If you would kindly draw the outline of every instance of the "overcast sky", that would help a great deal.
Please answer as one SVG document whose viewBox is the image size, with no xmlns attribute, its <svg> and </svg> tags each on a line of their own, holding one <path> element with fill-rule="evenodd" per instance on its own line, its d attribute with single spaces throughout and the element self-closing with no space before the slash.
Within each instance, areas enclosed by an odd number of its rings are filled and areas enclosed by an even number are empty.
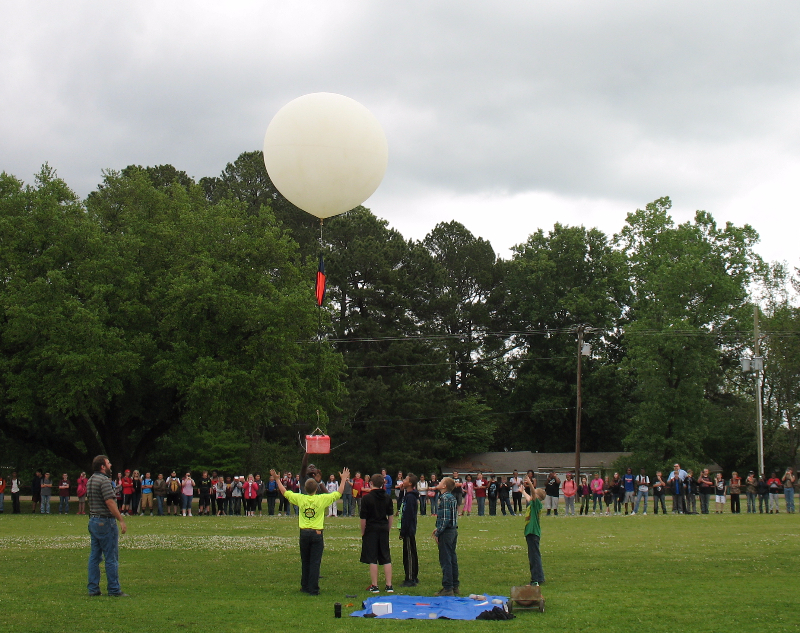
<svg viewBox="0 0 800 633">
<path fill-rule="evenodd" d="M 217 174 L 243 151 L 260 149 L 269 120 L 287 102 L 309 92 L 336 92 L 357 100 L 373 112 L 385 129 L 389 143 L 389 167 L 383 183 L 366 205 L 406 236 L 420 239 L 439 222 L 456 219 L 490 242 L 502 257 L 539 227 L 548 229 L 557 221 L 619 231 L 628 213 L 665 194 L 673 199 L 675 220 L 686 221 L 698 208 L 710 211 L 719 222 L 750 223 L 762 234 L 761 255 L 800 266 L 797 242 L 800 222 L 800 2 L 568 2 L 435 2 L 428 0 L 396 2 L 231 2 L 73 2 L 5 2 L 0 23 L 0 168 L 28 182 L 46 161 L 83 197 L 98 185 L 103 169 L 169 163 L 197 178 Z"/>
</svg>

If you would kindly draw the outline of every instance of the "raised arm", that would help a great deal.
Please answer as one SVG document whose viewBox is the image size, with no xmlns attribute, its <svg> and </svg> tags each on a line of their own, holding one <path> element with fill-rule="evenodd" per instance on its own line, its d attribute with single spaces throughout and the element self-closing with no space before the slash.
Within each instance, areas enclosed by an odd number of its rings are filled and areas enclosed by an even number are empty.
<svg viewBox="0 0 800 633">
<path fill-rule="evenodd" d="M 520 487 L 520 491 L 528 503 L 532 500 L 532 496 L 525 490 L 525 486 L 528 485 L 533 493 L 534 487 L 529 478 L 530 477 L 526 477 L 523 483 L 523 486 Z"/>
<path fill-rule="evenodd" d="M 350 472 L 349 468 L 345 467 L 340 473 L 340 484 L 338 490 L 340 494 L 344 494 L 345 486 L 350 476 Z"/>
<path fill-rule="evenodd" d="M 308 460 L 308 453 L 304 452 L 299 475 L 299 479 L 302 483 L 305 480 L 307 472 Z"/>
<path fill-rule="evenodd" d="M 279 474 L 273 469 L 271 468 L 270 473 L 275 479 L 279 491 L 280 491 L 281 495 L 285 495 L 286 490 L 281 481 Z"/>
</svg>

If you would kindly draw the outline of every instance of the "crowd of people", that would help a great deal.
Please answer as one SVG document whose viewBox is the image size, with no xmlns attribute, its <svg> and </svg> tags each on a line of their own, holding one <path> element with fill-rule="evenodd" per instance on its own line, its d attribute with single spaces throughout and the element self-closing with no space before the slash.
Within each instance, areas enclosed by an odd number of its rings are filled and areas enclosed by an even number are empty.
<svg viewBox="0 0 800 633">
<path fill-rule="evenodd" d="M 708 467 L 703 469 L 696 477 L 692 469 L 684 470 L 677 462 L 668 476 L 659 470 L 651 480 L 643 467 L 638 475 L 634 475 L 631 468 L 627 468 L 625 474 L 601 477 L 598 473 L 590 477 L 582 475 L 579 482 L 575 482 L 571 473 L 567 474 L 564 482 L 553 472 L 549 473 L 545 487 L 547 494 L 545 505 L 547 513 L 558 514 L 559 496 L 563 494 L 566 515 L 575 516 L 575 500 L 579 503 L 579 516 L 593 514 L 612 515 L 628 515 L 647 515 L 648 501 L 652 499 L 654 514 L 667 514 L 667 499 L 671 499 L 671 513 L 676 514 L 710 514 L 713 500 L 713 513 L 724 514 L 729 501 L 731 514 L 741 514 L 741 496 L 746 498 L 746 513 L 780 513 L 780 497 L 785 501 L 784 512 L 795 513 L 794 499 L 797 477 L 793 467 L 788 467 L 781 478 L 774 471 L 769 478 L 763 474 L 758 476 L 752 471 L 744 478 L 734 471 L 728 480 L 720 472 L 711 477 Z"/>
<path fill-rule="evenodd" d="M 673 514 L 740 513 L 744 496 L 746 513 L 795 513 L 795 487 L 798 483 L 795 470 L 789 466 L 781 477 L 774 471 L 769 477 L 751 472 L 744 478 L 734 471 L 727 480 L 720 472 L 711 477 L 707 468 L 697 475 L 676 465 L 667 475 L 658 470 L 652 478 L 643 469 L 635 476 L 630 467 L 623 473 L 582 475 L 577 481 L 572 472 L 562 476 L 553 471 L 544 475 L 544 509 L 548 515 L 576 516 L 587 515 L 645 515 L 651 503 L 653 514 L 667 513 L 668 501 Z M 193 516 L 193 510 L 199 515 L 228 516 L 290 516 L 299 510 L 281 491 L 301 492 L 301 476 L 287 471 L 262 479 L 261 475 L 223 476 L 214 471 L 203 471 L 196 480 L 190 471 L 180 477 L 175 470 L 168 475 L 126 470 L 110 478 L 121 515 L 170 515 Z M 462 475 L 453 470 L 454 495 L 460 515 L 516 515 L 523 511 L 523 494 L 531 494 L 530 487 L 524 483 L 526 477 L 536 485 L 537 477 L 532 469 L 523 476 L 517 470 L 508 476 L 479 473 Z M 53 496 L 58 498 L 58 514 L 70 514 L 73 493 L 77 499 L 77 514 L 86 514 L 87 475 L 83 471 L 73 483 L 66 472 L 58 480 L 48 472 L 37 471 L 30 484 L 32 511 L 46 514 L 55 513 Z M 362 499 L 374 488 L 370 478 L 356 471 L 345 483 L 340 502 L 329 504 L 327 516 L 357 517 L 360 512 Z M 414 486 L 418 496 L 417 513 L 437 516 L 440 475 L 418 475 Z M 20 497 L 22 484 L 15 471 L 7 481 L 0 476 L 0 514 L 4 511 L 5 491 L 10 491 L 13 513 L 21 513 Z M 405 492 L 403 471 L 393 477 L 383 469 L 384 487 L 399 512 Z M 316 479 L 321 494 L 338 490 L 339 482 L 333 473 L 325 480 L 317 470 Z"/>
<path fill-rule="evenodd" d="M 652 498 L 654 514 L 667 513 L 665 498 L 671 497 L 673 514 L 710 514 L 712 496 L 715 514 L 725 512 L 729 498 L 731 514 L 741 513 L 740 496 L 746 496 L 746 513 L 779 513 L 782 494 L 786 512 L 794 513 L 794 489 L 798 482 L 793 468 L 787 468 L 782 477 L 773 472 L 769 478 L 750 472 L 744 480 L 735 471 L 728 480 L 719 472 L 712 478 L 707 467 L 696 476 L 676 463 L 668 476 L 658 470 L 652 480 L 643 467 L 637 476 L 628 467 L 624 474 L 581 476 L 578 482 L 570 471 L 563 480 L 554 470 L 546 474 L 541 488 L 532 469 L 523 476 L 516 470 L 509 476 L 478 473 L 461 476 L 458 471 L 443 477 L 397 473 L 395 479 L 385 471 L 365 477 L 346 468 L 324 481 L 322 472 L 309 462 L 305 454 L 299 475 L 272 470 L 265 481 L 260 475 L 226 476 L 204 470 L 197 481 L 188 471 L 181 478 L 174 469 L 168 477 L 128 469 L 113 476 L 110 462 L 104 454 L 95 457 L 91 479 L 82 472 L 75 483 L 79 515 L 89 513 L 90 546 L 88 595 L 101 595 L 99 564 L 105 559 L 109 596 L 127 596 L 120 588 L 118 573 L 118 535 L 126 532 L 125 516 L 149 514 L 191 516 L 196 495 L 198 515 L 261 515 L 266 498 L 268 515 L 296 516 L 300 526 L 301 590 L 312 595 L 319 594 L 319 572 L 324 544 L 323 535 L 324 519 L 339 516 L 338 501 L 342 501 L 341 517 L 360 517 L 362 540 L 361 562 L 370 565 L 370 591 L 377 594 L 379 566 L 383 566 L 386 592 L 393 592 L 389 537 L 394 516 L 400 516 L 400 538 L 403 542 L 404 588 L 418 585 L 419 564 L 416 547 L 417 518 L 429 513 L 437 518 L 432 535 L 437 544 L 443 581 L 438 596 L 458 595 L 460 584 L 456 549 L 458 518 L 474 513 L 496 515 L 499 501 L 501 515 L 524 515 L 532 587 L 544 581 L 539 544 L 541 534 L 540 513 L 557 516 L 562 496 L 565 516 L 586 515 L 629 515 L 647 514 L 648 503 Z M 58 490 L 60 514 L 68 513 L 72 484 L 66 472 L 58 481 L 48 472 L 37 471 L 31 483 L 32 512 L 51 513 L 51 497 Z M 6 486 L 10 484 L 13 512 L 20 513 L 21 483 L 15 471 L 8 482 L 0 477 L 0 513 L 3 509 Z"/>
</svg>

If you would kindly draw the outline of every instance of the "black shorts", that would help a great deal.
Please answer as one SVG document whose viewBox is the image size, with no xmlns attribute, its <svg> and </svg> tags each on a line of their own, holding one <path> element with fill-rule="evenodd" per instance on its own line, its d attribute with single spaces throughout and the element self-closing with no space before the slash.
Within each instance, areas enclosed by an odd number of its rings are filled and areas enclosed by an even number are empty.
<svg viewBox="0 0 800 633">
<path fill-rule="evenodd" d="M 391 558 L 389 546 L 389 534 L 387 530 L 382 530 L 378 531 L 366 531 L 362 538 L 362 547 L 360 561 L 361 563 L 386 565 L 391 563 Z"/>
</svg>

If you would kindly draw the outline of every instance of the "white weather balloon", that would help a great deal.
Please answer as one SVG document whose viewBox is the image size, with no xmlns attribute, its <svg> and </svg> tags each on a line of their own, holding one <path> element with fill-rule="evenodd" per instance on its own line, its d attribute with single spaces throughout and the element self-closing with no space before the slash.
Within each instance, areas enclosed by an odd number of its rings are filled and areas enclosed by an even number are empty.
<svg viewBox="0 0 800 633">
<path fill-rule="evenodd" d="M 322 219 L 351 210 L 369 198 L 381 183 L 388 163 L 388 144 L 384 133 L 378 121 L 363 105 L 345 96 L 329 93 L 313 93 L 295 99 L 279 110 L 270 123 L 265 135 L 263 151 L 266 169 L 275 187 L 296 206 Z"/>
</svg>

